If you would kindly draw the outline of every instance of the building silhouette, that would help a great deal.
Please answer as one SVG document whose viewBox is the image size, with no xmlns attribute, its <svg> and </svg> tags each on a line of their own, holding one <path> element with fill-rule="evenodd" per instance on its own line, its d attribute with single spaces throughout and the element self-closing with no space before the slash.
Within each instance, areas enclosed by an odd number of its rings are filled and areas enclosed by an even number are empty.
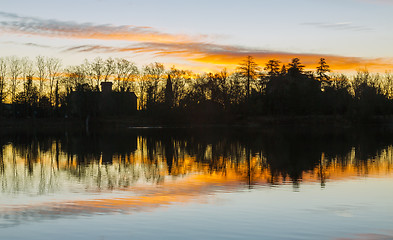
<svg viewBox="0 0 393 240">
<path fill-rule="evenodd" d="M 134 92 L 126 91 L 122 91 L 118 92 L 112 91 L 113 82 L 101 82 L 101 91 L 91 91 L 82 89 L 78 91 L 74 91 L 70 94 L 68 107 L 71 115 L 75 115 L 83 117 L 88 115 L 103 116 L 107 116 L 130 115 L 135 114 L 137 110 L 137 98 Z"/>
</svg>

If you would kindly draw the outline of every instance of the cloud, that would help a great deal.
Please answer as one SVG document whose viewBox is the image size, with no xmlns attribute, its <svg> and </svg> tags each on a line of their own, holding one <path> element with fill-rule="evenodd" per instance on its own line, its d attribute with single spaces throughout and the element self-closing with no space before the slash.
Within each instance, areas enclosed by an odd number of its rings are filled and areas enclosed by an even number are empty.
<svg viewBox="0 0 393 240">
<path fill-rule="evenodd" d="M 33 43 L 27 42 L 29 43 L 23 43 L 23 45 L 33 47 L 46 48 L 50 48 L 50 46 L 46 45 L 39 44 Z"/>
<path fill-rule="evenodd" d="M 373 29 L 369 27 L 357 25 L 352 24 L 354 23 L 348 22 L 329 23 L 315 22 L 309 22 L 301 24 L 304 25 L 312 26 L 325 29 L 339 30 L 354 31 L 372 31 Z"/>
<path fill-rule="evenodd" d="M 89 52 L 98 53 L 102 52 L 107 53 L 121 52 L 146 53 L 158 56 L 166 56 L 176 57 L 191 63 L 205 64 L 215 69 L 224 67 L 233 68 L 247 56 L 250 55 L 254 57 L 258 63 L 262 65 L 270 59 L 277 59 L 284 63 L 290 62 L 292 58 L 299 57 L 310 69 L 315 68 L 319 58 L 323 57 L 327 59 L 333 70 L 353 70 L 366 67 L 371 70 L 380 70 L 384 71 L 393 68 L 393 61 L 390 59 L 368 59 L 364 58 L 322 54 L 277 51 L 246 47 L 213 43 L 208 41 L 208 36 L 192 36 L 166 33 L 146 26 L 134 26 L 130 25 L 116 26 L 108 24 L 100 25 L 89 23 L 78 23 L 67 21 L 50 20 L 33 17 L 26 17 L 11 13 L 0 12 L 0 30 L 6 33 L 40 36 L 67 39 L 83 39 L 102 40 L 104 44 L 89 45 L 91 44 L 80 45 L 63 48 L 64 52 L 80 52 L 85 53 Z M 304 23 L 304 25 L 314 26 L 329 29 L 359 31 L 369 31 L 373 29 L 362 26 L 358 26 L 348 22 L 340 23 Z M 118 44 L 110 46 L 108 41 L 121 40 L 122 46 Z"/>
<path fill-rule="evenodd" d="M 116 26 L 108 24 L 100 25 L 89 23 L 77 23 L 70 21 L 60 21 L 49 19 L 43 19 L 32 17 L 26 17 L 11 13 L 0 12 L 0 17 L 4 18 L 0 22 L 0 29 L 5 32 L 12 33 L 25 34 L 61 38 L 84 39 L 119 40 L 130 41 L 150 41 L 153 39 L 157 42 L 169 42 L 188 41 L 190 37 L 183 35 L 178 35 L 163 33 L 152 28 L 143 26 L 134 26 L 130 25 Z"/>
<path fill-rule="evenodd" d="M 6 44 L 21 45 L 30 47 L 47 48 L 52 48 L 51 46 L 47 45 L 39 44 L 30 42 L 20 43 L 21 42 L 5 41 L 7 42 L 2 42 L 2 44 Z"/>
<path fill-rule="evenodd" d="M 97 45 L 78 45 L 80 46 L 69 47 L 62 51 L 68 52 L 70 51 L 83 52 L 112 52 L 116 51 L 116 49 L 112 47 L 103 46 Z"/>
<path fill-rule="evenodd" d="M 257 62 L 262 65 L 271 59 L 277 59 L 284 63 L 290 62 L 292 58 L 298 57 L 310 69 L 315 69 L 316 65 L 320 58 L 326 58 L 330 66 L 335 70 L 355 70 L 361 68 L 365 68 L 384 71 L 393 68 L 393 59 L 378 58 L 370 59 L 366 58 L 341 56 L 325 54 L 303 53 L 288 52 L 264 50 L 234 46 L 198 42 L 188 43 L 167 43 L 141 42 L 125 47 L 112 47 L 96 45 L 84 45 L 76 46 L 65 49 L 65 51 L 88 52 L 107 52 L 105 53 L 116 52 L 149 53 L 158 56 L 170 56 L 179 57 L 194 62 L 212 64 L 221 67 L 234 67 L 246 57 L 250 55 L 254 57 Z"/>
</svg>

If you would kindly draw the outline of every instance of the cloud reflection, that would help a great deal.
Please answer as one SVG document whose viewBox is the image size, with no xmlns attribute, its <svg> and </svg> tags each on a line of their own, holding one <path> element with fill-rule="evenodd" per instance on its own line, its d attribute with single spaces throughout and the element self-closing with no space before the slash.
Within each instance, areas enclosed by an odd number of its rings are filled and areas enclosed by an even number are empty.
<svg viewBox="0 0 393 240">
<path fill-rule="evenodd" d="M 0 208 L 0 227 L 9 227 L 24 223 L 33 219 L 38 221 L 68 217 L 89 216 L 97 214 L 130 213 L 152 210 L 168 206 L 196 202 L 205 203 L 218 193 L 225 192 L 232 193 L 252 188 L 273 188 L 291 184 L 294 191 L 298 191 L 302 184 L 320 184 L 322 188 L 328 188 L 329 182 L 368 177 L 379 178 L 391 178 L 393 173 L 393 151 L 391 133 L 371 130 L 368 134 L 347 132 L 336 135 L 309 135 L 293 132 L 274 133 L 268 132 L 248 132 L 245 139 L 243 128 L 241 133 L 232 135 L 204 132 L 202 136 L 188 135 L 183 132 L 176 133 L 172 128 L 147 133 L 143 136 L 130 134 L 120 135 L 84 136 L 70 134 L 59 138 L 31 138 L 18 135 L 16 139 L 0 136 L 0 184 L 3 203 Z M 347 214 L 344 208 L 336 214 Z M 16 197 L 18 202 L 10 201 Z"/>
</svg>

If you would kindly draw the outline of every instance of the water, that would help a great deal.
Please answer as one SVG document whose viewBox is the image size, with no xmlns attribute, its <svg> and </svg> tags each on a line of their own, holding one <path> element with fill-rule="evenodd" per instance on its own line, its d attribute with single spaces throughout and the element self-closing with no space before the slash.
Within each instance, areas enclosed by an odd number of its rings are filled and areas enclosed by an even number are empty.
<svg viewBox="0 0 393 240">
<path fill-rule="evenodd" d="M 95 132 L 88 135 L 74 132 L 21 134 L 0 134 L 0 239 L 205 239 L 393 239 L 393 132 L 389 129 L 372 128 L 351 130 L 267 129 L 240 128 L 236 129 L 132 129 L 115 133 Z"/>
</svg>

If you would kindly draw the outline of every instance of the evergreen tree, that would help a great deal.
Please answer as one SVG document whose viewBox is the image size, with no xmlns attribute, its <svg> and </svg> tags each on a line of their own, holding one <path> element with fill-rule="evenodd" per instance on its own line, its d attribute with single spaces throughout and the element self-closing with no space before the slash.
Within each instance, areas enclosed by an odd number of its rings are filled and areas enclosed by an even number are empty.
<svg viewBox="0 0 393 240">
<path fill-rule="evenodd" d="M 302 74 L 305 66 L 301 63 L 299 58 L 293 58 L 291 63 L 288 64 L 289 67 L 288 72 L 291 76 L 293 76 L 297 75 Z"/>
<path fill-rule="evenodd" d="M 326 74 L 331 71 L 329 65 L 327 65 L 325 58 L 320 58 L 320 60 L 318 64 L 316 73 L 317 75 L 317 79 L 321 81 L 325 81 L 329 80 L 329 76 Z"/>
<path fill-rule="evenodd" d="M 250 95 L 250 82 L 253 80 L 257 77 L 258 77 L 258 71 L 260 71 L 258 64 L 257 64 L 252 56 L 246 56 L 248 57 L 244 60 L 243 61 L 238 68 L 240 74 L 247 79 L 246 88 L 246 93 L 248 99 Z"/>
<path fill-rule="evenodd" d="M 165 103 L 169 108 L 173 107 L 173 101 L 174 97 L 172 85 L 172 82 L 170 74 L 168 74 L 167 81 L 166 80 L 165 97 Z"/>
<path fill-rule="evenodd" d="M 279 74 L 280 72 L 280 62 L 281 61 L 277 60 L 272 59 L 274 60 L 269 60 L 266 64 L 266 68 L 265 66 L 264 70 L 268 71 L 268 75 L 271 76 L 275 76 Z"/>
</svg>

